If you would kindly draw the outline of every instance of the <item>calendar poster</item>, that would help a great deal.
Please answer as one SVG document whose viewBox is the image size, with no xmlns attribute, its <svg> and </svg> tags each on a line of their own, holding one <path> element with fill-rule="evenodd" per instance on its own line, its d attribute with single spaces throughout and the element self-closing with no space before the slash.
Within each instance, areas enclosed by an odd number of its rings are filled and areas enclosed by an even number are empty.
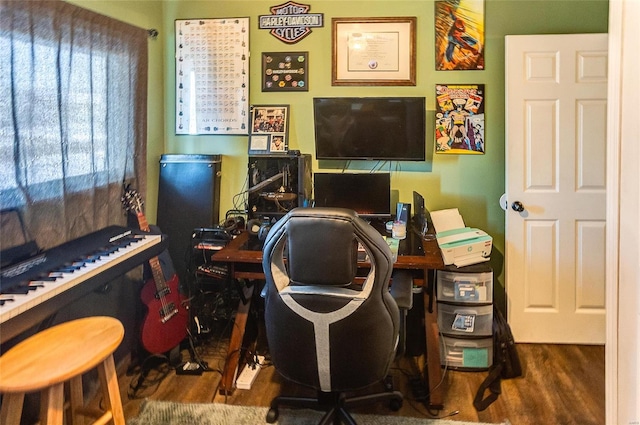
<svg viewBox="0 0 640 425">
<path fill-rule="evenodd" d="M 176 134 L 198 134 L 202 135 L 231 134 L 247 135 L 249 116 L 249 18 L 226 18 L 224 19 L 195 19 L 175 21 L 176 43 Z"/>
</svg>

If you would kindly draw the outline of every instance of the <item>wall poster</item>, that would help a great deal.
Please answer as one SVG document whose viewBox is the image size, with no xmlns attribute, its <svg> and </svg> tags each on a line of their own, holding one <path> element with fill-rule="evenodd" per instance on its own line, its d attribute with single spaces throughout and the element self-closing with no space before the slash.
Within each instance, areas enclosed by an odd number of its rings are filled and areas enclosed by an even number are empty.
<svg viewBox="0 0 640 425">
<path fill-rule="evenodd" d="M 435 36 L 436 70 L 479 70 L 484 69 L 484 0 L 437 0 L 435 4 Z"/>
<path fill-rule="evenodd" d="M 176 57 L 176 134 L 197 134 L 204 135 L 227 134 L 248 135 L 249 105 L 249 18 L 225 18 L 223 19 L 195 19 L 175 21 Z"/>
<path fill-rule="evenodd" d="M 436 153 L 451 154 L 485 154 L 485 139 L 484 132 L 485 124 L 484 106 L 485 92 L 483 84 L 469 85 L 452 85 L 438 84 L 436 88 L 436 104 L 435 137 Z"/>
</svg>

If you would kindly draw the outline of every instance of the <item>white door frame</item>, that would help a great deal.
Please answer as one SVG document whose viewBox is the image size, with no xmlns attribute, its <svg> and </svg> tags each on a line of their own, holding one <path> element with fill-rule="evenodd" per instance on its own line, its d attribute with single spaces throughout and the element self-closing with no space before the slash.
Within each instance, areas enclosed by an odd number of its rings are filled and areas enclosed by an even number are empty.
<svg viewBox="0 0 640 425">
<path fill-rule="evenodd" d="M 640 93 L 640 60 L 636 52 L 640 47 L 636 30 L 640 15 L 640 0 L 609 0 L 608 132 L 607 149 L 607 228 L 606 281 L 607 313 L 605 367 L 606 424 L 630 424 L 640 422 L 640 406 L 636 405 L 640 393 L 640 366 L 637 336 L 640 331 L 640 318 L 638 314 L 640 293 L 639 285 L 640 267 L 637 260 L 640 249 L 640 216 L 637 208 L 640 203 L 640 194 L 637 188 L 640 174 L 637 165 L 640 160 L 640 150 L 637 146 L 640 135 L 640 126 L 637 106 L 633 107 Z M 621 224 L 624 224 L 624 231 L 621 235 Z"/>
</svg>

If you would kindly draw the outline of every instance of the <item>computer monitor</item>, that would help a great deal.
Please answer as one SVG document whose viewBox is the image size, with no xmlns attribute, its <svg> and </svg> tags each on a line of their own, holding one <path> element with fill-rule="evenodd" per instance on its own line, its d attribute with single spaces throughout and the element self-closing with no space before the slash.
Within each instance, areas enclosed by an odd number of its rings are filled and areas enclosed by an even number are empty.
<svg viewBox="0 0 640 425">
<path fill-rule="evenodd" d="M 314 173 L 314 201 L 316 207 L 339 207 L 352 209 L 362 217 L 377 218 L 391 218 L 390 173 Z"/>
</svg>

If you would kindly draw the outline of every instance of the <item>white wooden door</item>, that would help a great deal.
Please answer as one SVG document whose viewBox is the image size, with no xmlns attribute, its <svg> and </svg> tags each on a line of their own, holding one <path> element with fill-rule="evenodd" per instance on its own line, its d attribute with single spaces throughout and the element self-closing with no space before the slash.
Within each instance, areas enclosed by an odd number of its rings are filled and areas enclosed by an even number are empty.
<svg viewBox="0 0 640 425">
<path fill-rule="evenodd" d="M 603 344 L 605 340 L 605 228 L 606 194 L 607 34 L 573 34 L 560 35 L 507 36 L 505 44 L 506 60 L 506 224 L 505 283 L 508 319 L 517 342 Z M 523 211 L 515 211 L 520 204 Z"/>
</svg>

